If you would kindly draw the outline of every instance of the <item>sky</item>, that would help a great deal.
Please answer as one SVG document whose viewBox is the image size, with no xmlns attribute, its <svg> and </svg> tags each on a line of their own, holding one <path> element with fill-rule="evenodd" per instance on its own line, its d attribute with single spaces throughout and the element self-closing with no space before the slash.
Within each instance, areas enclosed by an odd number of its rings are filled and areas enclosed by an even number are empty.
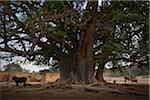
<svg viewBox="0 0 150 100">
<path fill-rule="evenodd" d="M 29 70 L 29 72 L 39 72 L 40 70 L 49 69 L 50 66 L 46 66 L 42 65 L 44 66 L 34 65 L 33 62 L 30 63 L 22 63 L 19 65 L 23 68 L 21 69 Z M 0 68 L 3 72 L 4 71 L 3 66 L 4 66 L 10 63 L 13 63 L 13 61 L 9 62 L 4 60 L 1 60 L 1 64 Z M 14 61 L 14 63 L 18 63 L 16 62 Z"/>
<path fill-rule="evenodd" d="M 18 63 L 22 68 L 31 71 L 29 72 L 34 72 L 32 71 L 37 72 L 44 69 L 47 69 L 51 66 L 45 66 L 47 65 L 43 66 L 45 65 L 38 66 L 40 65 L 35 65 L 34 62 L 28 62 L 30 61 L 24 62 L 25 60 L 25 58 L 20 56 L 16 56 L 14 57 L 13 57 L 11 61 L 9 60 L 3 59 L 1 58 L 0 61 L 0 70 L 4 71 L 3 66 L 4 66 L 11 63 Z M 11 53 L 1 52 L 0 51 L 0 55 L 1 57 L 4 56 L 5 54 L 5 56 L 10 54 Z M 10 59 L 9 57 L 8 59 Z"/>
<path fill-rule="evenodd" d="M 33 63 L 29 63 L 27 64 L 21 64 L 21 66 L 22 68 L 30 71 L 31 72 L 35 71 L 33 72 L 39 72 L 41 70 L 45 69 L 49 69 L 49 66 L 42 66 L 34 65 Z"/>
</svg>

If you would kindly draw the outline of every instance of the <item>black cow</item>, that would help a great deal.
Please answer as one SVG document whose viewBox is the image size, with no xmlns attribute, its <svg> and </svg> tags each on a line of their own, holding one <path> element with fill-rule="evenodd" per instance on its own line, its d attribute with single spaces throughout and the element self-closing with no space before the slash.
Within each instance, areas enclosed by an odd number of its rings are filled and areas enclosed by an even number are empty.
<svg viewBox="0 0 150 100">
<path fill-rule="evenodd" d="M 13 80 L 15 81 L 17 87 L 19 84 L 19 83 L 23 83 L 25 87 L 27 79 L 26 77 L 19 77 L 13 76 L 12 79 Z"/>
</svg>

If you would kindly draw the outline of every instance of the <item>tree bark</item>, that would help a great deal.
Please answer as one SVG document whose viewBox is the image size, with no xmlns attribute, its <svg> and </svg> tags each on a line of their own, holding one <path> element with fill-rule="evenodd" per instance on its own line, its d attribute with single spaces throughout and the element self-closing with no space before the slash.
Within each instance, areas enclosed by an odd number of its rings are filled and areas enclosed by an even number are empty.
<svg viewBox="0 0 150 100">
<path fill-rule="evenodd" d="M 104 67 L 105 63 L 100 63 L 95 76 L 98 81 L 101 82 L 105 82 L 104 77 L 103 79 L 103 75 Z"/>
<path fill-rule="evenodd" d="M 74 83 L 78 82 L 82 82 L 86 84 L 92 83 L 96 80 L 94 76 L 94 63 L 93 54 L 94 54 L 93 50 L 94 38 L 96 23 L 96 19 L 97 5 L 97 1 L 91 1 L 93 2 L 89 2 L 87 6 L 87 16 L 85 21 L 80 27 L 81 32 L 80 37 L 79 44 L 76 51 L 74 52 L 72 56 L 65 56 L 61 58 L 59 62 L 60 70 L 60 79 L 63 80 L 70 80 L 68 81 Z"/>
<path fill-rule="evenodd" d="M 95 76 L 99 83 L 100 82 L 106 82 L 103 77 L 103 74 L 105 65 L 109 59 L 107 55 L 106 53 L 105 55 L 105 51 L 102 56 L 101 54 L 102 57 L 99 62 L 99 67 L 98 68 Z"/>
<path fill-rule="evenodd" d="M 60 80 L 67 80 L 69 76 L 71 70 L 71 66 L 70 68 L 72 62 L 70 58 L 71 58 L 71 57 L 63 55 L 61 55 L 59 61 L 58 65 L 59 64 L 60 78 Z"/>
<path fill-rule="evenodd" d="M 81 30 L 81 32 L 79 44 L 77 52 L 77 65 L 80 70 L 81 68 L 82 73 L 81 74 L 83 80 L 85 84 L 87 84 L 91 83 L 95 81 L 94 74 L 94 61 L 93 56 L 94 52 L 93 51 L 94 37 L 96 25 L 96 20 L 97 6 L 97 2 L 91 1 L 93 2 L 89 2 L 89 4 L 87 6 L 87 17 L 88 15 L 87 19 L 80 28 Z"/>
</svg>

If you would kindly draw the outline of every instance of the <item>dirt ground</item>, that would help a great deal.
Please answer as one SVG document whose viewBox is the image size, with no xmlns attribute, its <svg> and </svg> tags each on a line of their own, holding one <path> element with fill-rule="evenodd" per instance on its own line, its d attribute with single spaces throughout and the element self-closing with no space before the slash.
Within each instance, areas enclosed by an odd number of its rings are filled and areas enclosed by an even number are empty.
<svg viewBox="0 0 150 100">
<path fill-rule="evenodd" d="M 147 83 L 149 79 L 146 80 L 146 82 L 130 83 L 132 82 L 123 83 L 121 80 L 119 81 L 120 78 L 106 78 L 108 82 L 107 84 L 101 84 L 83 85 L 66 85 L 59 87 L 59 85 L 57 86 L 58 85 L 55 86 L 49 83 L 47 85 L 46 83 L 32 82 L 28 83 L 28 86 L 24 87 L 21 85 L 18 87 L 15 86 L 14 82 L 0 82 L 0 100 L 149 100 L 149 83 Z M 114 79 L 117 80 L 115 85 L 112 83 Z"/>
</svg>

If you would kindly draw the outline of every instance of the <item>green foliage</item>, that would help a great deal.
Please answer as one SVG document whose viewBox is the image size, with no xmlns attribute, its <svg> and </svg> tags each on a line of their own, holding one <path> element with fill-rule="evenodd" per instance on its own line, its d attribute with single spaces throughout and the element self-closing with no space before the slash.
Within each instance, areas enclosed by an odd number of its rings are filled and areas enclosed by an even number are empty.
<svg viewBox="0 0 150 100">
<path fill-rule="evenodd" d="M 122 72 L 122 68 L 120 67 L 114 67 L 110 69 L 111 71 L 115 73 L 116 72 Z"/>
<path fill-rule="evenodd" d="M 39 72 L 40 74 L 48 72 L 52 72 L 50 70 L 44 69 L 45 70 L 40 70 Z"/>
<path fill-rule="evenodd" d="M 105 52 L 109 52 L 115 49 L 115 44 L 111 41 L 108 40 L 106 43 L 104 43 L 103 47 L 102 45 L 102 50 L 105 50 Z"/>
<path fill-rule="evenodd" d="M 140 47 L 139 52 L 141 55 L 148 54 L 149 54 L 149 48 L 147 43 L 143 44 L 145 43 L 141 43 Z"/>
<path fill-rule="evenodd" d="M 42 49 L 44 58 L 49 60 L 50 58 L 51 57 L 52 57 L 55 52 L 56 54 L 56 48 L 53 46 L 49 45 L 45 45 Z"/>
<path fill-rule="evenodd" d="M 62 1 L 47 1 L 45 2 L 47 5 L 49 13 L 50 11 L 52 14 L 55 13 L 62 12 L 64 7 L 66 6 L 64 4 L 66 3 Z"/>
<path fill-rule="evenodd" d="M 149 67 L 145 66 L 141 67 L 143 66 L 140 67 L 134 66 L 128 66 L 124 67 L 114 67 L 110 69 L 112 76 L 120 76 L 124 75 L 122 76 L 127 75 L 132 75 L 136 76 L 141 75 L 149 75 Z"/>
<path fill-rule="evenodd" d="M 14 71 L 23 71 L 23 70 L 19 64 L 11 63 L 9 64 L 4 66 L 5 71 L 11 71 L 9 72 Z"/>
<path fill-rule="evenodd" d="M 102 48 L 102 55 L 100 56 L 107 56 L 111 55 L 111 52 L 114 51 L 113 57 L 111 58 L 115 58 L 124 57 L 122 56 L 125 52 L 126 53 L 129 55 L 130 55 L 130 61 L 134 61 L 132 62 L 134 64 L 138 63 L 139 64 L 143 64 L 148 63 L 148 47 L 149 27 L 148 22 L 149 24 L 149 12 L 148 14 L 149 8 L 149 2 L 147 1 L 103 1 L 103 6 L 102 4 L 101 10 L 98 16 L 99 26 L 98 34 L 100 37 L 100 39 L 99 40 L 103 42 L 102 46 L 99 47 Z M 135 46 L 135 44 L 133 44 L 133 38 L 134 36 L 138 37 L 136 40 L 138 46 Z M 103 58 L 99 61 L 105 60 L 103 59 L 110 60 L 106 57 L 100 57 Z M 140 62 L 137 62 L 134 60 L 138 60 Z M 117 60 L 116 63 L 113 61 L 116 65 L 117 64 Z"/>
<path fill-rule="evenodd" d="M 57 71 L 58 71 L 59 68 L 58 63 L 55 63 L 51 65 L 50 70 L 54 72 Z"/>
<path fill-rule="evenodd" d="M 50 34 L 54 34 L 60 38 L 64 38 L 67 34 L 64 29 L 65 28 L 59 27 L 48 27 L 47 32 Z"/>
</svg>

